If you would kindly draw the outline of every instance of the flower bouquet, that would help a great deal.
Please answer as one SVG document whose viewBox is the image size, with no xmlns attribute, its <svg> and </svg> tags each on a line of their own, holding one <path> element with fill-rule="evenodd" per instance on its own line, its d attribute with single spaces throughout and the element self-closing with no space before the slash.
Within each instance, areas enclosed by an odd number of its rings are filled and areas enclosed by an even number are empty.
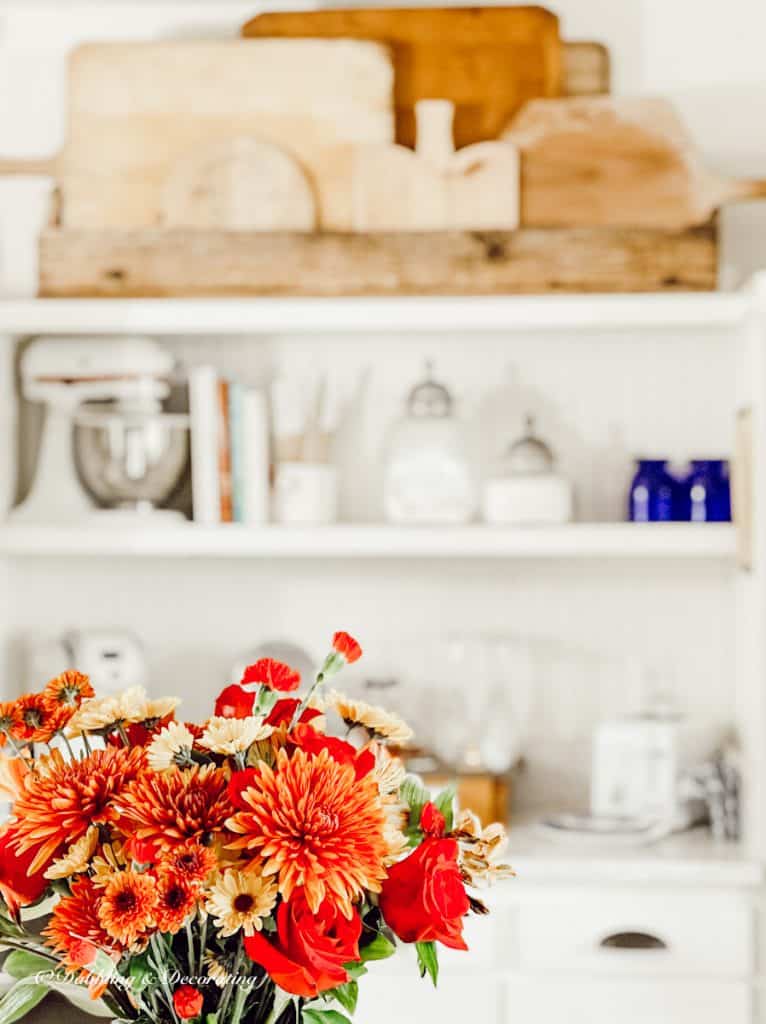
<svg viewBox="0 0 766 1024">
<path fill-rule="evenodd" d="M 437 943 L 464 950 L 463 918 L 487 909 L 468 889 L 511 870 L 496 862 L 505 838 L 500 825 L 483 830 L 469 811 L 455 815 L 453 790 L 431 798 L 417 779 L 407 775 L 395 749 L 411 736 L 404 722 L 380 709 L 323 691 L 322 684 L 362 654 L 349 634 L 340 633 L 304 699 L 295 696 L 301 678 L 290 666 L 265 658 L 247 668 L 240 683 L 226 688 L 217 699 L 214 715 L 201 726 L 175 720 L 176 699 L 151 700 L 139 689 L 103 698 L 95 697 L 87 676 L 68 670 L 41 691 L 0 706 L 1 781 L 13 800 L 12 814 L 0 835 L 0 947 L 9 950 L 3 970 L 16 981 L 0 1001 L 0 1024 L 12 1024 L 54 989 L 81 1001 L 84 990 L 100 1012 L 121 1021 L 172 1024 L 198 1019 L 207 1024 L 344 1024 L 357 1005 L 357 984 L 371 962 L 393 955 L 399 942 L 413 945 L 421 974 L 438 979 Z M 348 731 L 344 740 L 325 731 L 331 714 Z M 48 915 L 41 933 L 30 925 L 35 913 Z"/>
</svg>

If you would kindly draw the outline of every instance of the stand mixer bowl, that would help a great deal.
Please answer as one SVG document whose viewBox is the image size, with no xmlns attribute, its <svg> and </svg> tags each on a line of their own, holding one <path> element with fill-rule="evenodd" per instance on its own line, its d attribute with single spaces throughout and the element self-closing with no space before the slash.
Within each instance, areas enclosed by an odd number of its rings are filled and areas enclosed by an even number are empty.
<svg viewBox="0 0 766 1024">
<path fill-rule="evenodd" d="M 140 512 L 153 512 L 171 497 L 187 466 L 189 457 L 189 416 L 165 413 L 156 408 L 107 403 L 100 408 L 96 403 L 80 407 L 75 416 L 73 444 L 76 467 L 82 484 L 99 506 L 106 509 Z"/>
</svg>

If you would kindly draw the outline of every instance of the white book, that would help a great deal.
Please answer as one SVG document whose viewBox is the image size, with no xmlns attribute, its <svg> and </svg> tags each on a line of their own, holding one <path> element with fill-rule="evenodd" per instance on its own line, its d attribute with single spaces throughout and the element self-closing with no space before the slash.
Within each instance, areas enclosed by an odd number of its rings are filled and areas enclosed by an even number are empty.
<svg viewBox="0 0 766 1024">
<path fill-rule="evenodd" d="M 189 401 L 190 405 L 193 514 L 194 521 L 203 524 L 219 523 L 221 514 L 221 497 L 219 467 L 219 437 L 218 376 L 214 367 L 206 365 L 192 368 L 189 373 Z"/>
<path fill-rule="evenodd" d="M 264 524 L 269 521 L 270 491 L 270 468 L 269 413 L 267 397 L 263 390 L 247 389 L 243 395 L 241 414 L 241 431 L 242 449 L 241 476 L 243 484 L 243 522 L 253 525 Z"/>
</svg>

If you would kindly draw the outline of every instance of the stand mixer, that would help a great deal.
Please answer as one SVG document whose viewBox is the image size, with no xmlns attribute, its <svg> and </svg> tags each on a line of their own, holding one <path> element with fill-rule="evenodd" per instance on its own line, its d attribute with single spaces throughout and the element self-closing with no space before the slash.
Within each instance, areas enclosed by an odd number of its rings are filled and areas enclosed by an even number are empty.
<svg viewBox="0 0 766 1024">
<path fill-rule="evenodd" d="M 115 514 L 102 509 L 127 509 L 156 515 L 155 503 L 164 501 L 179 479 L 188 459 L 188 417 L 163 414 L 161 401 L 169 395 L 168 379 L 174 360 L 154 340 L 143 337 L 104 337 L 70 338 L 39 337 L 30 344 L 21 358 L 21 387 L 25 399 L 46 404 L 47 408 L 34 482 L 26 499 L 10 513 L 13 521 L 31 523 L 62 523 Z M 181 516 L 163 511 L 161 516 Z"/>
</svg>

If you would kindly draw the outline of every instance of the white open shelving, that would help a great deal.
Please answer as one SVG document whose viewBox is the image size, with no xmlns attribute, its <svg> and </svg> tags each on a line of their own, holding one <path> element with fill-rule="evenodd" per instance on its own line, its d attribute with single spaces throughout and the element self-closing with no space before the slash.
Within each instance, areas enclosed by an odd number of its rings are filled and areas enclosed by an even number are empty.
<svg viewBox="0 0 766 1024">
<path fill-rule="evenodd" d="M 359 298 L 133 299 L 125 300 L 95 299 L 0 301 L 0 334 L 12 336 L 52 333 L 65 334 L 136 333 L 197 335 L 226 334 L 356 332 L 499 332 L 537 330 L 587 330 L 607 328 L 734 328 L 745 318 L 751 300 L 746 292 L 616 295 L 508 296 Z"/>
<path fill-rule="evenodd" d="M 728 524 L 574 524 L 562 526 L 513 528 L 476 525 L 453 527 L 399 527 L 387 525 L 337 525 L 321 527 L 239 526 L 204 527 L 192 524 L 127 526 L 107 523 L 78 526 L 55 526 L 10 524 L 0 528 L 0 555 L 19 558 L 42 556 L 81 557 L 255 558 L 400 558 L 455 559 L 484 558 L 525 559 L 627 559 L 734 560 L 736 551 L 735 528 Z"/>
</svg>

